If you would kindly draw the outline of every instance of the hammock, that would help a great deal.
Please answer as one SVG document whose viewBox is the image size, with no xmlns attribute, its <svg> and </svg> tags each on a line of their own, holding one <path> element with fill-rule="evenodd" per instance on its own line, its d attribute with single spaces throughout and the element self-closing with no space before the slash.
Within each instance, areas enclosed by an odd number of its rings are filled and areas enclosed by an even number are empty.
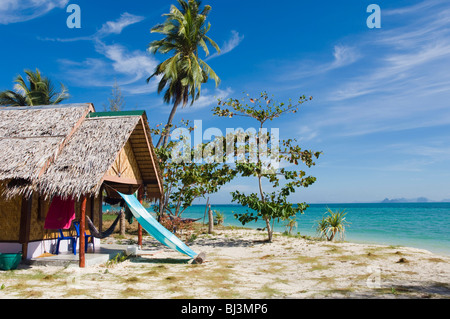
<svg viewBox="0 0 450 319">
<path fill-rule="evenodd" d="M 116 219 L 115 219 L 113 223 L 106 231 L 102 232 L 99 231 L 95 226 L 88 216 L 86 216 L 86 217 L 91 234 L 93 237 L 102 239 L 105 238 L 109 237 L 114 231 L 116 226 L 119 221 L 122 214 L 122 212 L 120 212 Z"/>
<path fill-rule="evenodd" d="M 201 219 L 202 218 L 192 219 L 194 218 L 189 218 L 175 217 L 171 215 L 168 215 L 171 221 L 178 220 L 183 223 L 186 223 L 195 222 Z"/>
</svg>

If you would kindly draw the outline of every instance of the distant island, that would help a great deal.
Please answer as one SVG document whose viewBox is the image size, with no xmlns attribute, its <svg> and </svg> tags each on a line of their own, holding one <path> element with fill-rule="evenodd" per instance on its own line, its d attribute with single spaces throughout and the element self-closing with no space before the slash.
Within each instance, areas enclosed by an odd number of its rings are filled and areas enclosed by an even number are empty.
<svg viewBox="0 0 450 319">
<path fill-rule="evenodd" d="M 397 198 L 393 199 L 385 198 L 385 199 L 380 202 L 382 203 L 420 203 L 433 202 L 437 202 L 439 201 L 434 201 L 429 199 L 425 197 L 420 197 L 411 199 L 403 198 Z M 450 202 L 450 199 L 445 199 L 440 202 Z"/>
</svg>

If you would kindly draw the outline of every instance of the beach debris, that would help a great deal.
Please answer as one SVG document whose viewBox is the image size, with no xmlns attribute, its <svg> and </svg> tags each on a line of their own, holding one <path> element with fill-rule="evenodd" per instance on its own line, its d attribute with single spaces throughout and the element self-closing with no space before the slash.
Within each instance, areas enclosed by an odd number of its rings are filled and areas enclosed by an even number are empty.
<svg viewBox="0 0 450 319">
<path fill-rule="evenodd" d="M 409 261 L 405 258 L 404 257 L 400 258 L 397 262 L 398 263 L 408 263 Z"/>
<path fill-rule="evenodd" d="M 194 259 L 193 264 L 201 264 L 205 261 L 206 257 L 206 254 L 203 252 L 201 252 L 201 253 L 197 255 Z"/>
</svg>

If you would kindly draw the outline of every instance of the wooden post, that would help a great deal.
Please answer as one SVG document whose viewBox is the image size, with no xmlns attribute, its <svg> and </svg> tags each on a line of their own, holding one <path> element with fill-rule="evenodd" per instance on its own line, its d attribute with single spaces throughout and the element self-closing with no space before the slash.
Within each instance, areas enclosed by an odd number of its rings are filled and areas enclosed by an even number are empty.
<svg viewBox="0 0 450 319">
<path fill-rule="evenodd" d="M 142 247 L 142 225 L 140 224 L 138 224 L 138 245 L 141 249 Z M 143 203 L 143 190 L 141 186 L 138 191 L 138 199 L 141 204 Z"/>
<path fill-rule="evenodd" d="M 138 224 L 138 245 L 141 249 L 142 245 L 142 225 L 140 224 Z"/>
<path fill-rule="evenodd" d="M 84 269 L 85 265 L 85 224 L 86 208 L 86 204 L 87 200 L 86 195 L 82 197 L 81 207 L 80 226 L 80 230 L 79 259 L 79 267 Z"/>
<path fill-rule="evenodd" d="M 19 241 L 22 245 L 22 258 L 24 261 L 27 257 L 28 251 L 28 244 L 29 240 L 31 219 L 32 201 L 32 195 L 27 199 L 24 194 L 22 198 L 21 215 L 20 226 L 20 230 Z"/>
<path fill-rule="evenodd" d="M 121 208 L 120 213 L 122 214 L 120 218 L 119 225 L 120 223 L 120 234 L 121 236 L 125 236 L 126 230 L 126 226 L 125 209 L 123 208 Z"/>
<path fill-rule="evenodd" d="M 100 232 L 102 232 L 103 214 L 103 194 L 104 186 L 102 185 L 100 189 L 99 202 L 98 212 L 99 216 L 98 215 L 99 221 L 99 228 L 98 228 Z"/>
<path fill-rule="evenodd" d="M 164 207 L 165 203 L 164 202 L 165 198 L 164 200 L 164 194 L 161 194 L 159 201 L 160 202 L 159 209 L 158 222 L 161 222 L 161 218 L 163 217 L 164 211 Z"/>
</svg>

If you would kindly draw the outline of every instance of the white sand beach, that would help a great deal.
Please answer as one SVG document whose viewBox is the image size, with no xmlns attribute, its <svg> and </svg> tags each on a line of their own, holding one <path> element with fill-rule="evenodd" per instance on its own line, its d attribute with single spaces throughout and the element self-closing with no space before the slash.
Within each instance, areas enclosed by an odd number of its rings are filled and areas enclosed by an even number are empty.
<svg viewBox="0 0 450 319">
<path fill-rule="evenodd" d="M 15 271 L 0 272 L 0 298 L 98 298 L 102 299 L 119 298 L 156 298 L 160 299 L 185 298 L 201 299 L 270 298 L 450 298 L 450 257 L 437 255 L 424 250 L 405 247 L 359 244 L 343 242 L 335 243 L 291 237 L 276 234 L 272 243 L 264 242 L 267 234 L 261 231 L 244 229 L 223 229 L 211 234 L 201 234 L 189 245 L 195 252 L 206 252 L 206 261 L 202 264 L 192 264 L 188 257 L 164 247 L 150 237 L 144 236 L 143 249 L 147 255 L 131 257 L 121 262 L 96 265 L 81 269 L 75 266 L 66 267 L 44 266 L 20 267 Z M 119 240 L 110 237 L 105 242 L 127 242 L 123 239 Z M 135 236 L 129 236 L 130 240 L 135 240 Z"/>
</svg>

